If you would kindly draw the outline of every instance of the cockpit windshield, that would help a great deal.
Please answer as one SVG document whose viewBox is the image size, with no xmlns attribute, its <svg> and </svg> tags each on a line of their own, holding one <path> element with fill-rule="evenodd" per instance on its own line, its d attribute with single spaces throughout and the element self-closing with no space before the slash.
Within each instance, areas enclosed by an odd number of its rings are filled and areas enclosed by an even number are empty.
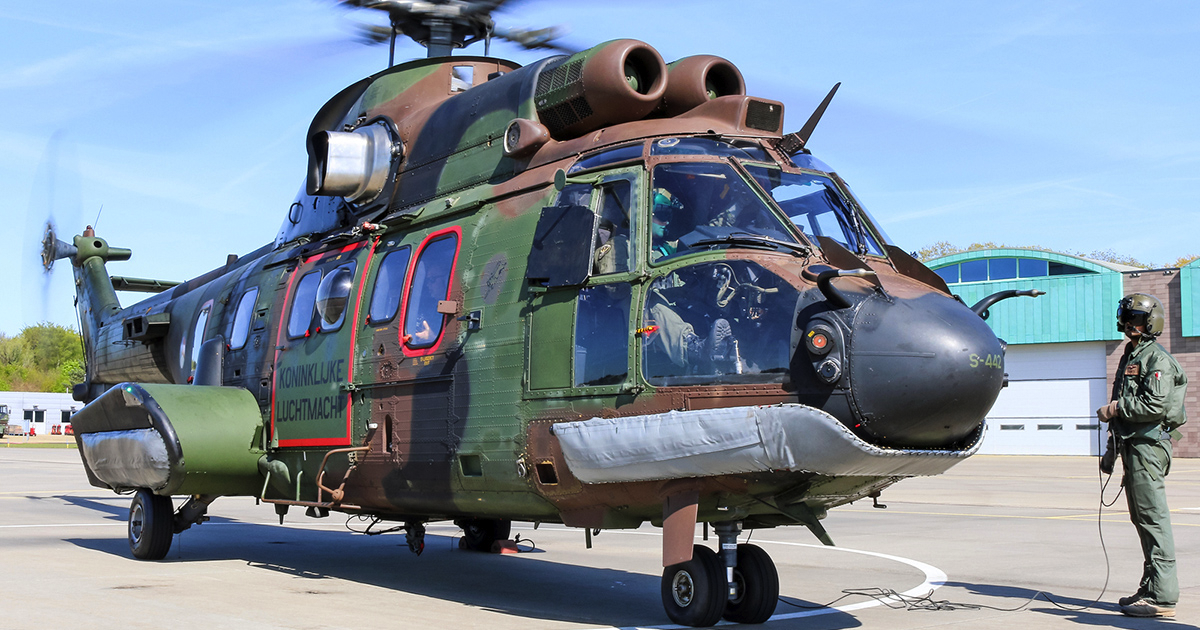
<svg viewBox="0 0 1200 630">
<path fill-rule="evenodd" d="M 722 246 L 753 247 L 782 251 L 804 249 L 784 223 L 756 193 L 751 185 L 726 162 L 681 162 L 660 164 L 654 168 L 651 192 L 652 214 L 651 260 L 656 261 L 678 255 Z"/>
<path fill-rule="evenodd" d="M 884 251 L 865 220 L 843 196 L 831 178 L 811 173 L 791 173 L 775 168 L 746 164 L 746 169 L 760 186 L 768 192 L 793 223 L 808 237 L 821 236 L 830 238 L 855 253 L 885 256 Z"/>
</svg>

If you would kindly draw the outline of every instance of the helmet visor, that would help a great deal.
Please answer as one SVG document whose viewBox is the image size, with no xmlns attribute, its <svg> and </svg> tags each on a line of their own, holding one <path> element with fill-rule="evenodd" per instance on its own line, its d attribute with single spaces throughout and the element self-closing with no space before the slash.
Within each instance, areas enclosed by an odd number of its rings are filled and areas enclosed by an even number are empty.
<svg viewBox="0 0 1200 630">
<path fill-rule="evenodd" d="M 1124 330 L 1127 325 L 1142 326 L 1146 325 L 1150 314 L 1146 311 L 1123 306 L 1119 306 L 1117 310 L 1118 330 Z"/>
</svg>

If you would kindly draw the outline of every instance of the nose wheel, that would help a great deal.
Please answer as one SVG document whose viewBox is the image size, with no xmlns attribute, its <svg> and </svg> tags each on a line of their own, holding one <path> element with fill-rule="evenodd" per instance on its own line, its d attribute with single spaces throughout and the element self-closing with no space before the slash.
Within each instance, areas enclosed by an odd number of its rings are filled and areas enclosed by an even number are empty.
<svg viewBox="0 0 1200 630">
<path fill-rule="evenodd" d="M 661 584 L 663 606 L 669 618 L 677 624 L 695 627 L 713 626 L 722 618 L 736 623 L 757 624 L 767 621 L 774 612 L 778 600 L 779 584 L 776 567 L 766 552 L 756 545 L 742 544 L 736 546 L 736 566 L 732 567 L 732 582 L 728 581 L 726 564 L 716 552 L 699 544 L 694 546 L 692 560 L 664 568 Z"/>
</svg>

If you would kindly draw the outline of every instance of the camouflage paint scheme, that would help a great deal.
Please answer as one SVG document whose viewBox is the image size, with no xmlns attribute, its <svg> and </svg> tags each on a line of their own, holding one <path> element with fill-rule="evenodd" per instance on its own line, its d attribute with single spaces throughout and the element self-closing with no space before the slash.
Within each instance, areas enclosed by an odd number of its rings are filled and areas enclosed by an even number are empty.
<svg viewBox="0 0 1200 630">
<path fill-rule="evenodd" d="M 692 160 L 730 165 L 731 157 L 651 155 L 652 144 L 664 138 L 719 138 L 759 147 L 768 161 L 795 170 L 781 150 L 782 104 L 737 94 L 720 96 L 669 117 L 660 109 L 621 121 L 621 110 L 593 114 L 617 118 L 591 127 L 576 121 L 585 89 L 560 76 L 556 85 L 542 80 L 625 42 L 619 40 L 569 58 L 554 57 L 524 68 L 497 59 L 462 57 L 421 60 L 391 68 L 350 87 L 319 112 L 310 131 L 346 131 L 383 118 L 404 147 L 379 198 L 359 206 L 301 191 L 275 243 L 128 308 L 118 306 L 103 263 L 114 259 L 102 238 L 77 237 L 87 247 L 75 257 L 88 357 L 88 381 L 76 390 L 88 402 L 119 382 L 188 384 L 199 341 L 231 337 L 236 307 L 247 290 L 258 288 L 245 346 L 224 351 L 219 385 L 247 390 L 258 403 L 265 429 L 248 449 L 266 462 L 252 481 L 264 499 L 283 505 L 315 505 L 402 521 L 495 518 L 599 528 L 628 528 L 662 521 L 667 497 L 697 493 L 699 521 L 743 520 L 747 528 L 803 523 L 824 537 L 818 521 L 832 507 L 878 493 L 902 476 L 826 476 L 799 470 L 624 483 L 582 484 L 573 476 L 549 427 L 560 422 L 703 409 L 784 403 L 854 406 L 848 388 L 821 385 L 813 369 L 794 358 L 788 375 L 733 383 L 653 385 L 643 375 L 647 298 L 654 280 L 687 266 L 745 260 L 785 281 L 800 297 L 790 318 L 789 357 L 803 354 L 804 313 L 829 311 L 814 278 L 824 268 L 870 268 L 877 277 L 839 279 L 836 287 L 856 305 L 885 292 L 889 300 L 952 300 L 937 277 L 893 245 L 875 254 L 855 255 L 832 241 L 791 234 L 808 252 L 734 246 L 707 249 L 653 264 L 649 255 L 651 174 L 658 163 Z M 554 173 L 605 150 L 632 143 L 641 147 L 641 155 L 583 173 L 625 177 L 633 183 L 635 264 L 628 271 L 589 277 L 580 285 L 546 288 L 525 278 L 542 209 L 558 202 Z M 422 248 L 445 237 L 456 241 L 451 282 L 443 304 L 443 330 L 433 346 L 415 347 L 402 312 L 380 323 L 367 320 L 382 260 L 390 253 L 408 251 L 406 292 Z M 590 286 L 629 285 L 627 372 L 619 382 L 576 387 L 572 343 L 580 292 Z M 305 273 L 352 265 L 353 282 L 341 327 L 322 331 L 317 315 L 296 339 L 287 331 L 294 296 Z M 503 136 L 513 119 L 541 122 L 551 138 L 521 155 L 507 155 Z M 471 67 L 473 86 L 455 92 L 454 68 Z M 981 430 L 929 447 L 964 450 Z M 335 502 L 315 484 L 323 474 L 329 488 L 344 482 L 344 497 Z M 864 211 L 853 208 L 876 241 L 885 241 Z M 766 122 L 748 124 L 747 111 L 768 112 Z M 330 449 L 366 448 L 336 453 L 321 467 Z"/>
</svg>

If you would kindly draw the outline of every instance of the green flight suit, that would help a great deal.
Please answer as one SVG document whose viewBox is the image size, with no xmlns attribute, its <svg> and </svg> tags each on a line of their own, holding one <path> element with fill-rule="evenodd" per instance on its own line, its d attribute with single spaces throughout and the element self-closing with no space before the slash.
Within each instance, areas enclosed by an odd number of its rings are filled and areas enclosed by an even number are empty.
<svg viewBox="0 0 1200 630">
<path fill-rule="evenodd" d="M 1143 337 L 1141 341 L 1128 344 L 1118 367 L 1113 390 L 1113 400 L 1117 401 L 1116 415 L 1110 422 L 1110 429 L 1116 438 L 1123 465 L 1125 490 L 1131 521 L 1137 530 L 1144 555 L 1144 568 L 1138 592 L 1160 605 L 1175 606 L 1179 595 L 1172 530 L 1165 489 L 1165 478 L 1169 473 L 1172 454 L 1171 431 L 1186 420 L 1183 402 L 1187 381 L 1184 371 L 1170 354 L 1152 338 Z"/>
</svg>

